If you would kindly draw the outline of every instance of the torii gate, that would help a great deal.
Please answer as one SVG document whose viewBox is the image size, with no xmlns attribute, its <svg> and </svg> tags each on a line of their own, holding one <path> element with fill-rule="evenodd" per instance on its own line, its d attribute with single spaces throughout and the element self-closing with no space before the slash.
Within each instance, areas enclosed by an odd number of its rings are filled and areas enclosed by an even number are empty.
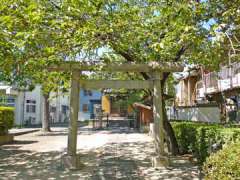
<svg viewBox="0 0 240 180">
<path fill-rule="evenodd" d="M 179 72 L 183 70 L 183 66 L 179 64 L 175 63 L 163 63 L 153 62 L 146 64 L 111 64 L 107 65 L 99 64 L 92 64 L 76 62 L 65 62 L 58 65 L 52 66 L 48 69 L 54 71 L 66 71 L 71 72 L 71 81 L 70 104 L 70 117 L 68 137 L 67 156 L 64 157 L 64 161 L 67 166 L 71 169 L 75 169 L 79 168 L 80 164 L 80 159 L 77 153 L 77 135 L 78 127 L 77 120 L 78 122 L 79 100 L 79 96 L 80 88 L 98 89 L 103 88 L 109 88 L 118 89 L 122 88 L 131 89 L 153 89 L 154 94 L 153 99 L 154 135 L 155 148 L 157 155 L 154 159 L 154 166 L 164 166 L 168 164 L 168 158 L 164 150 L 164 139 L 163 116 L 163 106 L 162 102 L 163 94 L 161 85 L 161 81 L 163 72 Z M 153 78 L 150 80 L 81 80 L 81 71 L 98 71 L 121 72 L 142 72 L 151 73 Z"/>
</svg>

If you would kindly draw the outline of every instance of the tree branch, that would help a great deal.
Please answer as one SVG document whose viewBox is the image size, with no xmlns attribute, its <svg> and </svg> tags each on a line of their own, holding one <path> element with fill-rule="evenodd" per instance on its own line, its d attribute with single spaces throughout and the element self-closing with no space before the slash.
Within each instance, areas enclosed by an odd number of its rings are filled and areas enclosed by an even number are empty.
<svg viewBox="0 0 240 180">
<path fill-rule="evenodd" d="M 177 53 L 175 59 L 174 57 L 174 62 L 180 61 L 179 60 L 181 57 L 185 52 L 187 48 L 187 47 L 183 45 Z"/>
<path fill-rule="evenodd" d="M 55 3 L 51 0 L 48 1 L 57 9 L 60 10 L 61 8 Z"/>
<path fill-rule="evenodd" d="M 225 34 L 227 37 L 229 41 L 232 48 L 234 54 L 236 54 L 236 50 L 235 49 L 232 41 L 230 37 L 226 31 Z"/>
</svg>

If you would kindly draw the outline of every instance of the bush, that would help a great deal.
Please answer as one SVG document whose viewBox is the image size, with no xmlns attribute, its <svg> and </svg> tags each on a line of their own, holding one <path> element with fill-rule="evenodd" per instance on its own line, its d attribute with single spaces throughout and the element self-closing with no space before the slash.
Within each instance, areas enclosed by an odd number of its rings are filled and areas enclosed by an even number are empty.
<svg viewBox="0 0 240 180">
<path fill-rule="evenodd" d="M 239 164 L 240 160 L 240 142 L 237 143 L 233 144 L 232 144 L 213 154 L 209 157 L 207 159 L 203 167 L 203 171 L 205 175 L 205 179 L 210 179 L 208 180 L 217 179 L 223 179 L 227 180 L 234 179 L 239 179 L 240 177 L 240 168 Z"/>
<path fill-rule="evenodd" d="M 8 130 L 9 129 L 13 127 L 14 121 L 14 108 L 8 107 L 0 107 L 0 135 L 6 134 Z"/>
<path fill-rule="evenodd" d="M 181 153 L 185 154 L 186 153 L 192 153 L 197 159 L 200 164 L 202 164 L 210 154 L 211 153 L 216 151 L 220 149 L 225 145 L 236 141 L 240 139 L 240 128 L 234 128 L 232 127 L 226 128 L 220 125 L 216 124 L 195 123 L 193 122 L 172 122 L 172 126 L 174 130 L 178 142 L 179 148 Z"/>
</svg>

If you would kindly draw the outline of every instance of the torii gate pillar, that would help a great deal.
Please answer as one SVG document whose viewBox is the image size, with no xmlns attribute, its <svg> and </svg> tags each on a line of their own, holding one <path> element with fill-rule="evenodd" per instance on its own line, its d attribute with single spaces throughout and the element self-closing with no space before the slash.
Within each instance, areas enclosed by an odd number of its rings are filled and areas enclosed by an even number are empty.
<svg viewBox="0 0 240 180">
<path fill-rule="evenodd" d="M 64 164 L 70 169 L 76 169 L 80 168 L 80 160 L 78 155 L 77 154 L 77 141 L 78 121 L 79 101 L 80 86 L 79 84 L 80 76 L 81 72 L 78 70 L 74 70 L 72 71 L 71 82 L 70 102 L 70 119 L 69 126 L 68 139 L 67 154 L 64 158 Z"/>
<path fill-rule="evenodd" d="M 156 153 L 156 157 L 153 158 L 153 166 L 156 167 L 160 167 L 165 166 L 165 167 L 169 165 L 169 160 L 167 155 L 164 150 L 164 136 L 163 117 L 164 112 L 163 101 L 163 89 L 161 84 L 162 76 L 162 72 L 158 71 L 154 71 L 156 72 L 153 72 L 153 94 L 154 92 L 153 99 L 153 107 L 154 127 L 154 140 Z"/>
</svg>

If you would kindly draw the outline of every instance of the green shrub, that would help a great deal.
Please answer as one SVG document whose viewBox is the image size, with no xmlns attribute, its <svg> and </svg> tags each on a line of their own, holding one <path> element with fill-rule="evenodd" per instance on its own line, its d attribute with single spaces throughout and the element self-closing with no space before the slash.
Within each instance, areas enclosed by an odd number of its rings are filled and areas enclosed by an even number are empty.
<svg viewBox="0 0 240 180">
<path fill-rule="evenodd" d="M 232 142 L 234 142 L 240 139 L 240 128 L 226 128 L 221 125 L 215 124 L 196 123 L 192 122 L 172 122 L 172 126 L 174 130 L 178 142 L 179 148 L 181 153 L 192 153 L 197 159 L 199 163 L 203 163 L 207 157 L 208 157 L 211 152 L 215 152 L 217 149 L 221 149 L 221 147 Z"/>
<path fill-rule="evenodd" d="M 209 156 L 204 164 L 203 169 L 204 174 L 206 179 L 212 180 L 213 179 L 219 180 L 222 179 L 226 180 L 239 179 L 240 177 L 240 168 L 239 164 L 240 160 L 240 142 L 238 142 L 225 147 L 221 150 L 216 153 L 214 153 L 210 156 Z"/>
<path fill-rule="evenodd" d="M 14 108 L 8 107 L 0 107 L 0 135 L 6 134 L 8 130 L 9 129 L 13 127 L 14 121 Z"/>
</svg>

